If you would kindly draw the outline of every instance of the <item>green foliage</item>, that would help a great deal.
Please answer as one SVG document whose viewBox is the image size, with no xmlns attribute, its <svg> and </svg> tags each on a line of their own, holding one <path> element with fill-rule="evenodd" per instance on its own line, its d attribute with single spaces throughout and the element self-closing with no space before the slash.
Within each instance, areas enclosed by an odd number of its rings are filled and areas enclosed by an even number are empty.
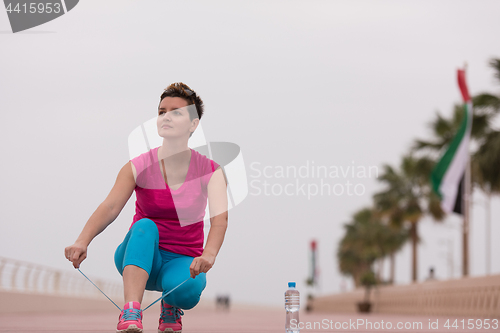
<svg viewBox="0 0 500 333">
<path fill-rule="evenodd" d="M 361 284 L 362 285 L 369 288 L 377 284 L 377 280 L 373 271 L 372 272 L 371 270 L 366 272 L 362 275 L 360 280 Z"/>
<path fill-rule="evenodd" d="M 500 193 L 500 174 L 499 170 L 500 164 L 500 131 L 492 131 L 485 136 L 484 141 L 475 152 L 472 159 L 472 171 L 474 183 L 475 183 L 487 193 Z"/>
<path fill-rule="evenodd" d="M 499 81 L 500 84 L 500 59 L 491 59 L 489 63 L 490 67 L 492 67 L 495 71 L 495 75 L 494 73 L 495 78 Z"/>
<path fill-rule="evenodd" d="M 418 158 L 410 154 L 402 158 L 401 164 L 398 170 L 388 165 L 384 165 L 384 170 L 378 180 L 385 185 L 385 189 L 377 193 L 373 197 L 376 208 L 385 216 L 389 219 L 391 225 L 399 227 L 406 221 L 413 223 L 417 223 L 425 213 L 429 213 L 437 220 L 442 220 L 444 213 L 442 210 L 438 209 L 439 205 L 436 205 L 439 201 L 437 196 L 433 193 L 429 185 L 429 175 L 435 163 L 430 159 L 426 157 Z"/>
<path fill-rule="evenodd" d="M 408 238 L 406 230 L 397 229 L 386 224 L 382 221 L 377 213 L 371 208 L 365 208 L 358 211 L 354 214 L 350 223 L 344 225 L 345 230 L 345 234 L 339 245 L 337 253 L 340 271 L 345 274 L 353 277 L 356 286 L 360 286 L 362 276 L 367 272 L 372 272 L 371 267 L 376 260 L 384 257 L 400 248 Z"/>
<path fill-rule="evenodd" d="M 314 284 L 314 283 L 313 279 L 309 277 L 305 282 L 306 282 L 306 285 L 311 286 L 315 285 Z"/>
</svg>

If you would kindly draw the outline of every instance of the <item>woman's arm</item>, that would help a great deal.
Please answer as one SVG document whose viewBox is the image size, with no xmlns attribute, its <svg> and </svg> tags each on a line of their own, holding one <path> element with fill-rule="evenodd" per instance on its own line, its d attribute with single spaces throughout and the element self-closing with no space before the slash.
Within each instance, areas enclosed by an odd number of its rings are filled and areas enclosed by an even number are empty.
<svg viewBox="0 0 500 333">
<path fill-rule="evenodd" d="M 228 217 L 227 209 L 228 205 L 227 196 L 227 182 L 220 166 L 214 173 L 211 178 L 208 185 L 208 195 L 211 227 L 209 232 L 204 250 L 201 256 L 194 259 L 190 267 L 191 275 L 193 278 L 201 272 L 207 273 L 213 265 L 216 257 L 222 245 L 227 227 Z"/>
<path fill-rule="evenodd" d="M 133 169 L 133 165 L 130 161 L 123 166 L 118 175 L 115 183 L 108 196 L 98 207 L 89 219 L 74 244 L 65 248 L 65 255 L 68 260 L 73 262 L 73 267 L 78 268 L 81 262 L 86 258 L 87 248 L 91 241 L 116 219 L 130 197 L 135 187 L 135 181 Z"/>
</svg>

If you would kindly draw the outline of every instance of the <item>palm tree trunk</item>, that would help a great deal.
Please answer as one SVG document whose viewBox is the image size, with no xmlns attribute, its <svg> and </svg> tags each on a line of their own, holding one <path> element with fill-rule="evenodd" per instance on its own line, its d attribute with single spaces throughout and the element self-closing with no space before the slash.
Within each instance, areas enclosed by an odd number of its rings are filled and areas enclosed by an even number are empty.
<svg viewBox="0 0 500 333">
<path fill-rule="evenodd" d="M 377 270 L 376 278 L 378 282 L 382 281 L 383 268 L 384 258 L 380 258 L 378 261 Z"/>
<path fill-rule="evenodd" d="M 355 288 L 359 288 L 361 285 L 360 279 L 361 277 L 361 271 L 362 270 L 358 269 L 354 272 L 353 272 L 352 276 L 355 287 Z"/>
<path fill-rule="evenodd" d="M 395 278 L 395 254 L 393 251 L 390 255 L 390 284 L 394 284 Z"/>
<path fill-rule="evenodd" d="M 492 194 L 490 190 L 487 194 L 487 198 L 486 202 L 487 202 L 486 212 L 487 216 L 486 221 L 486 275 L 490 275 L 491 271 L 491 244 L 490 246 L 491 238 L 491 198 Z"/>
<path fill-rule="evenodd" d="M 418 236 L 417 223 L 419 222 L 412 222 L 411 230 L 412 248 L 412 281 L 415 282 L 417 281 L 417 248 Z"/>
</svg>

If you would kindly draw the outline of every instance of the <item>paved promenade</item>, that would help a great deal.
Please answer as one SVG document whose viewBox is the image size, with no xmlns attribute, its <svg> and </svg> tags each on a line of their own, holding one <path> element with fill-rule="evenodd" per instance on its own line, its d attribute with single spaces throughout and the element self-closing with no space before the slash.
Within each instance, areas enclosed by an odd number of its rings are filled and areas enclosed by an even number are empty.
<svg viewBox="0 0 500 333">
<path fill-rule="evenodd" d="M 500 332 L 500 328 L 494 329 L 462 329 L 460 321 L 457 321 L 459 327 L 444 328 L 447 319 L 451 319 L 450 324 L 457 318 L 413 316 L 406 316 L 379 314 L 362 315 L 358 314 L 343 314 L 319 313 L 309 314 L 301 312 L 300 321 L 305 325 L 312 325 L 301 329 L 301 333 L 314 332 L 454 332 Z M 284 332 L 284 310 L 272 308 L 247 308 L 237 307 L 228 311 L 216 310 L 207 306 L 185 311 L 183 333 L 255 333 L 259 332 L 266 333 Z M 115 332 L 119 312 L 116 310 L 97 313 L 86 313 L 14 314 L 0 314 L 0 332 L 76 332 Z M 157 333 L 159 308 L 150 308 L 144 314 L 144 333 Z M 437 329 L 429 329 L 429 322 L 437 323 Z"/>
</svg>

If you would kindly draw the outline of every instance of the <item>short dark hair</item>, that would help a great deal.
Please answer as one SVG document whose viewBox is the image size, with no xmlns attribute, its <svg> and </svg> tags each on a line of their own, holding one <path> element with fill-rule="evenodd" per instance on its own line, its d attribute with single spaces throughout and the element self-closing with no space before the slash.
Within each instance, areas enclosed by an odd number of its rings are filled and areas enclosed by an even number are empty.
<svg viewBox="0 0 500 333">
<path fill-rule="evenodd" d="M 196 113 L 188 109 L 189 111 L 190 121 L 197 118 L 201 120 L 201 118 L 204 112 L 204 107 L 202 99 L 198 96 L 195 91 L 185 84 L 181 82 L 177 82 L 169 85 L 160 96 L 160 103 L 166 97 L 179 97 L 183 99 L 190 105 L 195 105 L 196 109 Z"/>
</svg>

